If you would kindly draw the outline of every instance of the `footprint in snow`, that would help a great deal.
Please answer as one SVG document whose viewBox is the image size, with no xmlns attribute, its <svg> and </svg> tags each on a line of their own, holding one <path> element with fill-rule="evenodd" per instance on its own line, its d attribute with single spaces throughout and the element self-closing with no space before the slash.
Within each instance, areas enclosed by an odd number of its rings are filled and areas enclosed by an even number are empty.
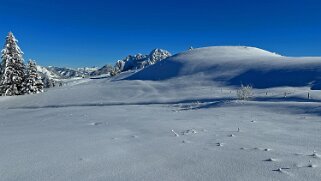
<svg viewBox="0 0 321 181">
<path fill-rule="evenodd" d="M 312 164 L 312 159 L 311 161 L 310 159 L 308 164 L 298 165 L 296 166 L 299 168 L 305 168 L 303 167 L 310 168 L 315 168 L 319 166 L 315 164 Z"/>
<path fill-rule="evenodd" d="M 315 152 L 317 151 L 313 151 L 313 154 L 309 155 L 310 156 L 314 158 L 320 158 L 321 156 L 320 155 Z"/>
<path fill-rule="evenodd" d="M 183 144 L 187 143 L 191 143 L 191 142 L 187 140 L 183 140 L 182 143 L 185 143 Z"/>
<path fill-rule="evenodd" d="M 138 136 L 134 135 L 130 136 L 133 138 L 138 138 Z"/>
<path fill-rule="evenodd" d="M 289 174 L 284 170 L 288 170 L 291 168 L 279 168 L 277 169 L 271 171 L 273 171 L 281 173 L 284 173 Z"/>
<path fill-rule="evenodd" d="M 305 166 L 309 168 L 314 168 L 318 166 L 314 164 L 309 164 Z"/>
<path fill-rule="evenodd" d="M 271 162 L 277 162 L 278 160 L 273 158 L 269 158 L 262 161 Z"/>
<path fill-rule="evenodd" d="M 102 122 L 94 122 L 89 124 L 89 125 L 93 126 L 97 126 L 103 124 Z"/>
</svg>

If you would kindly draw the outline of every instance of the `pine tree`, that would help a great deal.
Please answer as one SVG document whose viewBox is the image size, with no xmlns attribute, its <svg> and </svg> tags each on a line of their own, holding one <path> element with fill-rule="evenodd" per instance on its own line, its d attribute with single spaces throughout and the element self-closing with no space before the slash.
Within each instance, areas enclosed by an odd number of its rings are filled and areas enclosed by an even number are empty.
<svg viewBox="0 0 321 181">
<path fill-rule="evenodd" d="M 24 90 L 23 92 L 27 94 L 33 94 L 43 92 L 43 89 L 44 85 L 41 78 L 38 73 L 37 71 L 37 67 L 35 61 L 29 60 L 28 64 L 27 71 L 25 78 L 24 85 Z"/>
<path fill-rule="evenodd" d="M 22 95 L 23 93 L 24 71 L 25 68 L 23 60 L 23 53 L 17 44 L 18 41 L 15 38 L 12 32 L 9 32 L 8 36 L 7 36 L 1 58 L 2 60 L 0 84 L 0 95 L 5 96 Z"/>
</svg>

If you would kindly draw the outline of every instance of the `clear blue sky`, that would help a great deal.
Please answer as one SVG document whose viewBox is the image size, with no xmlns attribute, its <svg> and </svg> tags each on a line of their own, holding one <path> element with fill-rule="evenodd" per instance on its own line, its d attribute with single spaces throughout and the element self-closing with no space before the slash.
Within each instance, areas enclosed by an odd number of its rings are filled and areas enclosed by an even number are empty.
<svg viewBox="0 0 321 181">
<path fill-rule="evenodd" d="M 36 59 L 39 64 L 74 67 L 101 65 L 114 62 L 129 54 L 142 53 L 149 53 L 154 47 L 163 48 L 175 53 L 185 50 L 190 46 L 199 47 L 217 45 L 245 45 L 258 47 L 289 56 L 321 56 L 321 2 L 317 0 L 203 0 L 162 0 L 158 1 L 146 0 L 122 0 L 106 1 L 90 0 L 85 1 L 79 0 L 0 0 L 0 40 L 2 45 L 8 31 L 12 31 L 19 41 L 19 45 L 25 53 L 25 59 L 31 58 Z"/>
</svg>

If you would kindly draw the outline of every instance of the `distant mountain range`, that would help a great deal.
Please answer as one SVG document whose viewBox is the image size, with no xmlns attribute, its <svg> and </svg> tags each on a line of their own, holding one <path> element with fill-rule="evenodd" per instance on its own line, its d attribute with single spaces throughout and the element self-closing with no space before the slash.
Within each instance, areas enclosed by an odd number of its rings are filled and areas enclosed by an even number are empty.
<svg viewBox="0 0 321 181">
<path fill-rule="evenodd" d="M 138 54 L 134 55 L 130 55 L 121 60 L 117 60 L 115 66 L 107 64 L 100 68 L 96 67 L 74 68 L 66 68 L 51 66 L 46 67 L 38 65 L 37 67 L 38 71 L 44 79 L 46 81 L 60 81 L 63 79 L 67 79 L 79 77 L 84 77 L 97 76 L 106 74 L 108 75 L 112 70 L 116 68 L 120 73 L 125 71 L 141 69 L 149 66 L 165 59 L 173 55 L 166 50 L 160 49 L 155 49 L 149 53 L 151 54 L 146 55 Z"/>
<path fill-rule="evenodd" d="M 81 77 L 90 75 L 90 74 L 98 69 L 97 67 L 85 68 L 79 68 L 75 69 L 71 68 L 65 68 L 50 66 L 46 67 L 40 66 L 38 65 L 37 67 L 38 71 L 41 75 L 46 77 L 49 79 L 57 80 L 62 79 L 67 79 L 75 77 Z"/>
</svg>

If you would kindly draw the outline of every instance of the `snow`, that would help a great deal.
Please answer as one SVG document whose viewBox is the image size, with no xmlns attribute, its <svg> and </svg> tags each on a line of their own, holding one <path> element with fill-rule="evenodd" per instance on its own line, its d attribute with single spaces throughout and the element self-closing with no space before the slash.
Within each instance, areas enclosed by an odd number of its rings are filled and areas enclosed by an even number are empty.
<svg viewBox="0 0 321 181">
<path fill-rule="evenodd" d="M 141 70 L 122 73 L 114 78 L 92 79 L 79 79 L 66 86 L 53 88 L 41 94 L 12 97 L 0 97 L 0 176 L 2 180 L 218 180 L 320 180 L 321 128 L 321 98 L 320 91 L 310 89 L 311 84 L 302 80 L 304 86 L 285 84 L 280 87 L 273 82 L 265 88 L 255 86 L 257 82 L 253 81 L 253 99 L 246 101 L 237 100 L 236 92 L 239 84 L 230 81 L 249 70 L 255 70 L 261 72 L 272 71 L 276 68 L 285 69 L 289 72 L 317 72 L 321 58 L 293 58 L 285 57 L 250 47 L 210 47 L 201 49 L 195 49 L 179 54 Z M 222 79 L 216 79 L 220 74 L 226 74 Z M 308 92 L 312 97 L 307 97 Z"/>
<path fill-rule="evenodd" d="M 94 72 L 98 70 L 98 68 L 94 67 L 88 68 L 90 67 L 79 68 L 75 69 L 69 68 L 64 68 L 51 66 L 45 67 L 37 65 L 37 71 L 49 80 L 60 81 L 61 81 L 64 79 L 72 79 L 84 76 L 88 76 Z"/>
<path fill-rule="evenodd" d="M 37 66 L 37 71 L 44 75 L 45 76 L 49 78 L 47 79 L 52 79 L 56 80 L 60 79 L 60 76 L 49 70 L 48 69 L 48 68 L 38 65 Z"/>
<path fill-rule="evenodd" d="M 126 71 L 132 70 L 141 69 L 148 66 L 152 65 L 165 59 L 171 56 L 172 56 L 171 53 L 166 50 L 155 48 L 157 49 L 152 50 L 149 55 L 143 55 L 139 53 L 133 56 L 134 55 L 130 55 L 125 58 L 122 60 L 118 60 L 116 63 L 115 67 L 121 71 L 121 72 Z"/>
<path fill-rule="evenodd" d="M 289 57 L 285 57 L 256 48 L 250 47 L 232 47 L 225 46 L 221 47 L 212 47 L 196 49 L 192 50 L 170 57 L 166 61 L 162 61 L 153 66 L 145 68 L 144 70 L 128 78 L 130 80 L 164 80 L 184 76 L 196 76 L 201 80 L 213 80 L 228 85 L 238 86 L 242 84 L 250 84 L 256 88 L 265 88 L 285 86 L 310 86 L 314 89 L 321 89 L 321 83 L 320 77 L 321 73 L 321 57 L 303 57 L 297 58 Z"/>
</svg>

